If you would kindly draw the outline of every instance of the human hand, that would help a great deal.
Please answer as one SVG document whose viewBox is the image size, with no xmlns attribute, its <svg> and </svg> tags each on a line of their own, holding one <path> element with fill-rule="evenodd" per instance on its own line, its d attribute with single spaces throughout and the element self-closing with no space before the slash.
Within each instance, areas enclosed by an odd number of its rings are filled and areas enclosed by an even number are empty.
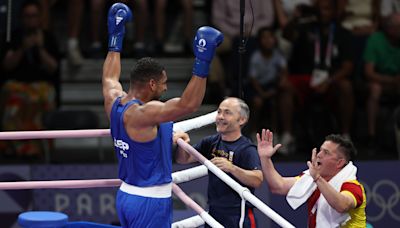
<svg viewBox="0 0 400 228">
<path fill-rule="evenodd" d="M 186 132 L 180 131 L 176 131 L 178 132 L 174 132 L 173 137 L 173 143 L 176 144 L 178 139 L 180 138 L 186 142 L 187 143 L 191 142 L 190 141 L 190 138 L 188 134 Z"/>
<path fill-rule="evenodd" d="M 320 177 L 320 166 L 318 165 L 317 158 L 317 150 L 315 147 L 312 151 L 312 154 L 311 161 L 307 161 L 307 166 L 308 166 L 311 177 L 315 180 L 314 181 L 318 180 Z"/>
<path fill-rule="evenodd" d="M 260 158 L 265 158 L 270 159 L 275 153 L 282 145 L 280 144 L 273 146 L 273 133 L 269 130 L 262 129 L 261 135 L 261 137 L 259 133 L 257 133 L 257 148 Z"/>
<path fill-rule="evenodd" d="M 225 172 L 230 173 L 233 171 L 234 167 L 233 163 L 227 159 L 222 157 L 213 157 L 215 158 L 211 159 L 211 162 L 215 165 L 220 169 Z"/>
</svg>

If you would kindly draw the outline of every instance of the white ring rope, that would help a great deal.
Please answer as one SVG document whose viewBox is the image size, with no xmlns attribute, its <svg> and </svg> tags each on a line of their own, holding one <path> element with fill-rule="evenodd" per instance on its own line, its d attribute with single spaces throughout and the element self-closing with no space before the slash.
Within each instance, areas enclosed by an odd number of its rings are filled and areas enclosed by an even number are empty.
<svg viewBox="0 0 400 228">
<path fill-rule="evenodd" d="M 40 181 L 26 181 L 4 182 L 0 182 L 0 190 L 12 190 L 33 189 L 63 189 L 86 188 L 110 187 L 118 187 L 122 183 L 120 179 L 97 179 L 95 180 L 62 180 Z"/>
<path fill-rule="evenodd" d="M 202 225 L 204 225 L 204 221 L 202 217 L 200 215 L 196 215 L 180 221 L 174 222 L 171 226 L 171 228 L 179 228 L 194 227 L 198 227 Z M 205 212 L 205 213 L 209 214 L 206 212 Z"/>
<path fill-rule="evenodd" d="M 179 187 L 179 186 L 174 183 L 172 186 L 173 192 L 184 202 L 200 215 L 201 218 L 209 225 L 214 228 L 222 228 L 224 227 L 211 216 L 202 208 L 194 201 L 182 191 Z M 184 225 L 188 225 L 186 224 L 181 224 Z M 187 226 L 182 226 L 185 227 L 189 227 Z"/>
<path fill-rule="evenodd" d="M 86 188 L 111 187 L 118 187 L 122 184 L 120 179 L 95 179 L 93 180 L 61 180 L 39 181 L 26 181 L 4 182 L 0 182 L 0 190 L 11 190 L 34 189 L 63 189 Z M 201 177 L 207 175 L 208 170 L 205 166 L 201 165 L 192 168 L 172 173 L 173 182 L 177 184 L 196 179 Z"/>
<path fill-rule="evenodd" d="M 206 166 L 202 165 L 188 169 L 174 172 L 172 175 L 173 182 L 177 184 L 190 181 L 204 176 L 208 175 L 208 170 Z"/>
<path fill-rule="evenodd" d="M 14 140 L 35 139 L 45 139 L 68 138 L 77 138 L 110 137 L 110 129 L 92 129 L 90 130 L 57 130 L 35 131 L 12 131 L 0 132 L 0 140 Z"/>
<path fill-rule="evenodd" d="M 44 139 L 67 138 L 78 138 L 101 137 L 106 137 L 110 136 L 110 129 L 91 129 L 89 130 L 58 130 L 36 131 L 16 131 L 0 132 L 0 140 L 13 140 L 36 139 Z M 178 122 L 173 124 L 173 131 L 181 131 L 188 132 L 186 131 L 197 129 L 215 122 L 215 117 L 218 111 L 214 111 L 205 115 L 191 119 Z"/>
<path fill-rule="evenodd" d="M 217 111 L 215 111 L 201 116 L 186 120 L 178 122 L 174 124 L 173 129 L 175 131 L 180 131 L 178 130 L 185 132 L 203 127 L 204 126 L 211 124 L 215 122 L 216 114 L 217 116 Z"/>
<path fill-rule="evenodd" d="M 195 149 L 187 143 L 181 139 L 178 139 L 177 142 L 179 146 L 192 155 L 199 161 L 203 164 L 212 172 L 228 185 L 240 195 L 251 203 L 256 207 L 262 212 L 278 224 L 283 227 L 293 228 L 295 227 L 277 213 L 270 208 L 260 200 L 252 194 L 250 192 L 248 189 L 243 187 L 235 181 L 229 176 L 224 172 L 217 167 L 210 161 L 208 160 Z"/>
</svg>

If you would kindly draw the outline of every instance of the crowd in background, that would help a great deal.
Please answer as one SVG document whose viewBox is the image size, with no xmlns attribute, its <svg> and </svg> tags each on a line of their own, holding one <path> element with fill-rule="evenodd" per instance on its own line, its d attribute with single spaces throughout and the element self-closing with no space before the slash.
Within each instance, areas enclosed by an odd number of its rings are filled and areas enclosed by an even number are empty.
<svg viewBox="0 0 400 228">
<path fill-rule="evenodd" d="M 327 134 L 339 133 L 361 145 L 359 151 L 367 155 L 376 155 L 380 151 L 395 153 L 393 113 L 400 103 L 400 0 L 245 0 L 244 23 L 244 40 L 240 37 L 240 0 L 212 0 L 196 1 L 188 0 L 170 1 L 166 0 L 140 1 L 125 0 L 133 8 L 134 20 L 128 27 L 125 56 L 135 58 L 146 56 L 170 56 L 191 57 L 191 42 L 196 23 L 212 25 L 220 30 L 225 36 L 224 42 L 217 50 L 217 56 L 212 63 L 205 103 L 219 103 L 226 95 L 243 97 L 250 105 L 251 113 L 250 122 L 244 132 L 252 137 L 263 128 L 268 128 L 278 133 L 277 140 L 285 146 L 280 150 L 283 157 L 301 151 L 309 151 L 312 146 L 319 145 Z M 68 67 L 79 68 L 86 58 L 104 58 L 106 51 L 106 10 L 115 1 L 95 0 L 85 1 L 21 0 L 13 1 L 15 18 L 11 42 L 6 42 L 5 24 L 1 25 L 0 69 L 1 73 L 1 130 L 39 130 L 45 128 L 41 122 L 43 113 L 56 109 L 60 104 L 60 62 L 63 57 L 68 60 Z M 40 155 L 42 144 L 28 141 L 0 142 L 0 150 L 5 154 L 29 157 Z M 56 21 L 61 21 L 67 28 L 66 39 L 60 39 L 56 28 Z M 239 61 L 239 47 L 244 41 L 245 49 L 243 62 Z M 61 19 L 54 9 L 61 6 L 68 9 Z M 243 91 L 239 91 L 239 76 L 243 82 Z M 242 63 L 244 74 L 240 74 L 239 67 Z M 389 110 L 383 116 L 381 110 Z M 195 16 L 204 15 L 201 19 Z"/>
</svg>

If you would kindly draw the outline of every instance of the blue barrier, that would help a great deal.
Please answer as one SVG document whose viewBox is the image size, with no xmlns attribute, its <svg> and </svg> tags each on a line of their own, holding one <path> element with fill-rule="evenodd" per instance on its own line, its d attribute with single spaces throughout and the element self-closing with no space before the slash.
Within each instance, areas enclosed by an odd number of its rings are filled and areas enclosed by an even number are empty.
<svg viewBox="0 0 400 228">
<path fill-rule="evenodd" d="M 60 212 L 44 211 L 30 211 L 21 213 L 18 217 L 18 224 L 24 228 L 121 228 L 120 226 L 116 226 L 96 223 L 90 222 L 81 221 L 77 222 L 68 222 L 68 215 Z"/>
<path fill-rule="evenodd" d="M 68 217 L 66 214 L 58 212 L 44 211 L 28 211 L 30 212 L 25 212 L 20 214 L 18 217 L 18 224 L 24 228 L 46 228 L 44 227 L 60 228 L 65 227 L 66 224 L 67 226 L 68 221 Z"/>
</svg>

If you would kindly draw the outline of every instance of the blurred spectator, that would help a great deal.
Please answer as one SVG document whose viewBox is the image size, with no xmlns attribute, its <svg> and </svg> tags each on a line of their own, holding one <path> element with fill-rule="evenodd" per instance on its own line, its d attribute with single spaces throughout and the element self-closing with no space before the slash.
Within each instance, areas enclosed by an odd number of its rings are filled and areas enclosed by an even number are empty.
<svg viewBox="0 0 400 228">
<path fill-rule="evenodd" d="M 21 8 L 20 14 L 21 22 L 21 26 L 13 33 L 11 43 L 7 45 L 7 49 L 4 57 L 0 63 L 5 73 L 4 77 L 6 81 L 1 90 L 2 124 L 3 130 L 15 131 L 16 130 L 38 130 L 42 128 L 41 119 L 44 112 L 54 109 L 56 105 L 55 96 L 55 92 L 59 87 L 59 59 L 58 46 L 52 34 L 42 29 L 40 17 L 40 4 L 35 1 L 25 1 Z M 41 142 L 30 140 L 32 141 L 15 141 L 6 148 L 0 150 L 6 153 L 30 157 L 40 155 L 43 149 Z M 1 143 L 3 148 L 5 142 Z"/>
<path fill-rule="evenodd" d="M 314 20 L 308 15 L 304 18 L 297 18 L 289 23 L 285 29 L 284 36 L 293 43 L 293 47 L 291 57 L 289 61 L 289 70 L 290 74 L 289 79 L 293 84 L 298 92 L 298 96 L 301 102 L 315 103 L 315 101 L 322 101 L 321 105 L 332 107 L 338 114 L 340 122 L 341 131 L 344 136 L 350 137 L 350 129 L 354 103 L 352 85 L 349 79 L 353 67 L 352 60 L 350 33 L 336 23 L 336 5 L 334 0 L 319 0 L 316 4 L 316 14 L 318 20 Z"/>
<path fill-rule="evenodd" d="M 205 99 L 207 103 L 213 104 L 217 104 L 225 98 L 229 94 L 226 83 L 226 71 L 220 58 L 219 58 L 217 54 L 212 61 L 210 67 L 210 74 L 207 81 L 207 88 Z M 217 52 L 218 54 L 218 49 Z"/>
<path fill-rule="evenodd" d="M 232 39 L 239 36 L 240 14 L 240 1 L 235 1 L 214 0 L 212 3 L 212 22 L 215 26 L 223 31 L 225 40 L 225 37 Z M 254 37 L 260 28 L 266 26 L 272 26 L 274 17 L 274 11 L 272 1 L 268 0 L 263 1 L 259 0 L 254 1 L 245 0 L 245 9 L 244 24 L 245 34 Z"/>
<path fill-rule="evenodd" d="M 217 50 L 218 57 L 221 58 L 222 65 L 225 71 L 226 77 L 218 77 L 221 78 L 225 78 L 225 83 L 229 89 L 236 92 L 238 80 L 237 77 L 239 73 L 239 58 L 238 47 L 241 42 L 240 37 L 240 1 L 213 0 L 211 8 L 212 12 L 212 24 L 224 34 L 224 41 Z M 247 69 L 249 57 L 255 49 L 256 45 L 255 35 L 260 28 L 266 26 L 272 26 L 274 19 L 274 12 L 272 0 L 245 0 L 244 33 L 245 38 L 246 36 L 246 52 L 244 58 L 243 72 L 247 72 Z M 225 93 L 229 94 L 232 92 L 227 92 Z"/>
<path fill-rule="evenodd" d="M 308 13 L 307 10 L 312 8 L 308 8 L 308 7 L 313 5 L 315 1 L 316 0 L 274 0 L 274 4 L 278 21 L 279 25 L 279 26 L 282 30 L 288 23 L 288 22 L 294 18 L 298 18 L 304 16 Z"/>
<path fill-rule="evenodd" d="M 84 58 L 81 51 L 82 49 L 79 43 L 81 30 L 83 23 L 85 0 L 69 0 L 68 3 L 67 17 L 68 25 L 68 37 L 66 50 L 68 62 L 71 66 L 78 67 L 83 64 Z M 88 51 L 89 57 L 98 58 L 103 57 L 102 46 L 101 29 L 103 27 L 103 21 L 105 4 L 105 0 L 90 0 L 90 43 L 91 41 Z M 42 14 L 44 28 L 48 28 L 51 20 L 50 11 L 51 6 L 55 4 L 56 0 L 40 0 L 43 7 L 43 16 Z"/>
<path fill-rule="evenodd" d="M 257 36 L 259 47 L 252 55 L 249 66 L 249 78 L 251 86 L 250 92 L 251 94 L 251 106 L 252 110 L 251 127 L 252 135 L 258 132 L 263 128 L 267 127 L 262 125 L 262 120 L 267 117 L 271 117 L 271 124 L 270 128 L 278 130 L 278 115 L 282 125 L 282 135 L 280 143 L 286 146 L 279 151 L 282 152 L 288 152 L 287 147 L 289 147 L 293 141 L 292 130 L 292 116 L 293 110 L 289 109 L 293 107 L 293 97 L 292 88 L 287 78 L 287 63 L 277 46 L 276 38 L 273 30 L 269 27 L 263 27 L 258 32 Z M 268 111 L 266 113 L 266 107 L 268 107 Z"/>
<path fill-rule="evenodd" d="M 149 26 L 150 19 L 149 15 L 150 13 L 149 9 L 151 1 L 147 0 L 140 0 L 136 2 L 136 20 L 135 24 L 137 29 L 136 40 L 134 47 L 135 56 L 140 57 L 147 55 L 148 50 L 146 42 L 146 32 Z M 154 28 L 154 32 L 155 34 L 151 37 L 155 37 L 153 49 L 155 54 L 160 54 L 164 53 L 164 46 L 166 39 L 165 31 L 166 29 L 166 11 L 168 0 L 153 0 L 154 13 L 152 14 L 154 17 L 153 26 L 150 26 Z M 193 36 L 192 32 L 193 28 L 193 6 L 192 0 L 180 0 L 181 5 L 183 10 L 183 22 L 184 26 L 183 30 L 184 40 L 184 48 L 186 52 L 191 52 L 191 45 Z"/>
<path fill-rule="evenodd" d="M 307 15 L 311 15 L 311 17 L 314 17 L 313 9 L 312 6 L 316 0 L 274 0 L 274 7 L 279 28 L 277 31 L 278 44 L 284 55 L 287 59 L 290 55 L 291 43 L 282 37 L 282 32 L 288 23 L 288 22 L 297 18 L 307 18 Z"/>
<path fill-rule="evenodd" d="M 368 37 L 377 29 L 379 22 L 379 7 L 380 0 L 338 0 L 338 16 L 341 21 L 342 26 L 346 29 L 352 32 L 352 49 L 353 53 L 354 73 L 353 73 L 356 85 L 360 83 L 363 73 L 363 57 L 362 57 Z"/>
<path fill-rule="evenodd" d="M 399 13 L 400 11 L 400 0 L 380 0 L 381 3 L 380 8 L 380 15 L 382 18 L 386 18 L 390 16 L 391 14 L 395 13 Z"/>
<path fill-rule="evenodd" d="M 338 0 L 338 15 L 341 20 L 343 27 L 350 31 L 355 35 L 369 35 L 375 31 L 378 25 L 379 13 L 379 0 Z"/>
<path fill-rule="evenodd" d="M 373 146 L 376 139 L 376 120 L 380 102 L 381 96 L 390 96 L 395 98 L 394 101 L 399 105 L 400 91 L 400 13 L 394 13 L 383 23 L 383 31 L 377 31 L 369 37 L 364 55 L 365 65 L 365 73 L 368 80 L 368 96 L 367 107 L 369 143 Z"/>
</svg>

